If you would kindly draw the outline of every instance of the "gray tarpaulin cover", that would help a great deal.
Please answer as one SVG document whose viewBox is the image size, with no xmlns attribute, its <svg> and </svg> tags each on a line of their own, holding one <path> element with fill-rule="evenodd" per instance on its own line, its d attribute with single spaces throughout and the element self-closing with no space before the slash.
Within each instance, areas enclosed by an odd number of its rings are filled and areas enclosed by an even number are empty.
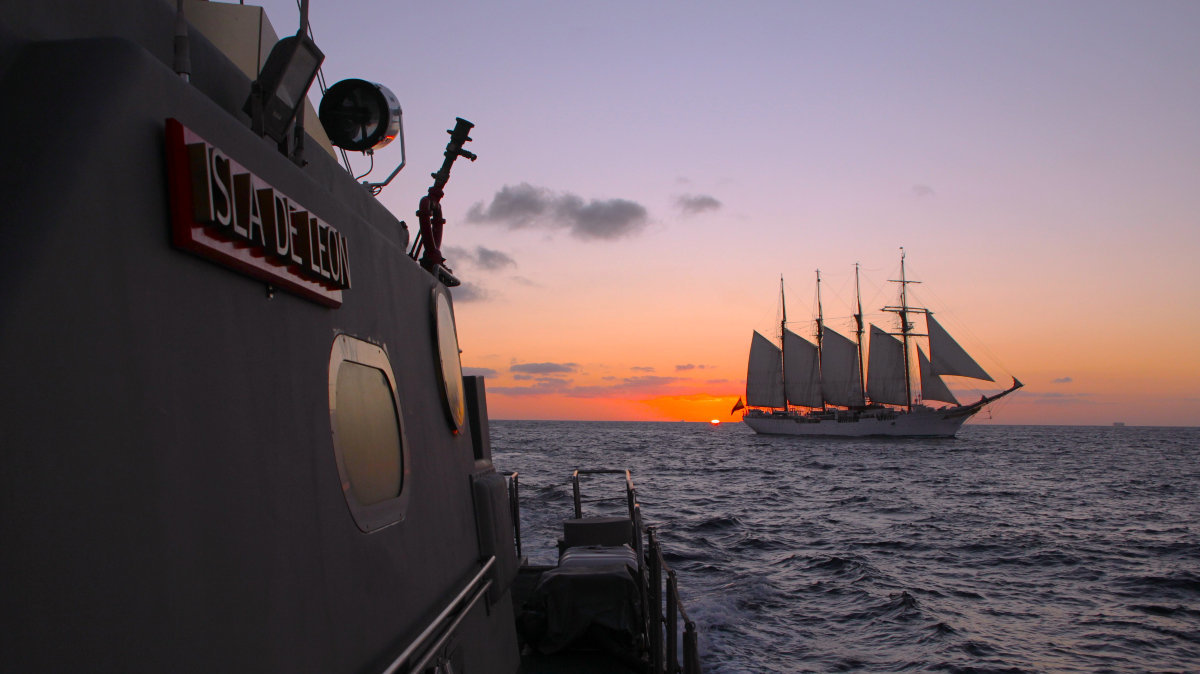
<svg viewBox="0 0 1200 674">
<path fill-rule="evenodd" d="M 635 572 L 614 553 L 623 548 L 636 560 L 626 545 L 615 548 L 572 548 L 571 552 L 596 550 L 605 560 L 572 560 L 545 572 L 528 601 L 522 619 L 522 630 L 526 639 L 540 651 L 547 654 L 557 652 L 572 646 L 598 647 L 621 655 L 633 652 L 635 637 L 640 631 L 640 599 Z"/>
</svg>

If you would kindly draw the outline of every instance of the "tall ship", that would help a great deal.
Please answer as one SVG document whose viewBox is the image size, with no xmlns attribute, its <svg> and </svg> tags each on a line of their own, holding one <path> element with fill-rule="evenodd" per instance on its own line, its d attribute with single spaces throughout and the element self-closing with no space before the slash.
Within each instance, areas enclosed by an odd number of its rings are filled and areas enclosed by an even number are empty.
<svg viewBox="0 0 1200 674">
<path fill-rule="evenodd" d="M 696 625 L 689 620 L 652 529 L 644 527 L 632 475 L 619 469 L 575 472 L 575 508 L 562 512 L 563 534 L 555 564 L 531 565 L 521 550 L 519 475 L 493 462 L 484 379 L 462 374 L 451 289 L 460 283 L 442 256 L 442 201 L 455 160 L 470 159 L 471 121 L 454 120 L 432 184 L 418 176 L 412 229 L 377 199 L 405 164 L 400 100 L 383 85 L 355 78 L 325 86 L 319 74 L 325 56 L 308 28 L 308 1 L 299 2 L 300 21 L 279 39 L 261 7 L 189 0 L 14 0 L 0 3 L 0 175 L 0 499 L 1 669 L 16 672 L 334 673 L 699 672 Z M 583 512 L 579 484 L 613 480 L 624 506 L 616 513 Z M 351 171 L 346 152 L 374 152 L 400 152 L 372 182 Z"/>
<path fill-rule="evenodd" d="M 856 328 L 853 340 L 825 326 L 820 294 L 820 271 L 817 272 L 817 314 L 811 341 L 789 329 L 781 278 L 780 297 L 783 306 L 779 345 L 755 330 L 749 356 L 743 422 L 759 434 L 855 437 L 882 436 L 905 437 L 954 437 L 963 424 L 990 404 L 1023 386 L 1015 377 L 1010 388 L 965 404 L 959 402 L 942 377 L 955 376 L 987 381 L 995 381 L 934 318 L 933 310 L 908 304 L 908 285 L 918 282 L 907 279 L 902 248 L 899 285 L 899 305 L 883 307 L 883 311 L 897 314 L 898 326 L 893 332 L 869 324 L 869 347 L 864 335 L 864 319 L 856 264 Z M 923 315 L 926 331 L 919 332 L 913 316 Z"/>
</svg>

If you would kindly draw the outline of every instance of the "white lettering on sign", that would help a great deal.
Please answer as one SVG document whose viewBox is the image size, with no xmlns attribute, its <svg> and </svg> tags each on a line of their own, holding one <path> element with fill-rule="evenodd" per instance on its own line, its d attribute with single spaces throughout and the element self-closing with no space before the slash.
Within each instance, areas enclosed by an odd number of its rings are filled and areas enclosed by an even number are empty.
<svg viewBox="0 0 1200 674">
<path fill-rule="evenodd" d="M 348 250 L 345 238 L 338 230 L 305 210 L 251 173 L 237 166 L 218 148 L 202 141 L 185 145 L 192 174 L 192 194 L 196 221 L 229 238 L 262 250 L 264 256 L 287 263 L 297 273 L 340 289 L 350 289 Z"/>
<path fill-rule="evenodd" d="M 346 237 L 336 228 L 242 166 L 230 156 L 175 120 L 166 120 L 168 183 L 171 200 L 172 240 L 177 247 L 326 306 L 340 307 L 343 291 L 351 288 L 349 246 Z"/>
</svg>

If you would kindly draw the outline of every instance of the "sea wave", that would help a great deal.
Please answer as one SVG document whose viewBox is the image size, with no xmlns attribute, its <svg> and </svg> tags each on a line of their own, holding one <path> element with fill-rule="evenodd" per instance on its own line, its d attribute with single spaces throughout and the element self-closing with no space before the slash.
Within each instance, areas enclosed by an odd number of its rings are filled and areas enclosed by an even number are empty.
<svg viewBox="0 0 1200 674">
<path fill-rule="evenodd" d="M 570 470 L 599 467 L 631 468 L 646 522 L 656 524 L 690 615 L 701 628 L 701 655 L 707 672 L 902 671 L 996 672 L 1191 671 L 1200 660 L 1200 531 L 1195 515 L 1200 498 L 1200 430 L 1181 429 L 966 426 L 955 441 L 825 440 L 756 436 L 742 425 L 492 421 L 492 444 L 497 468 L 520 471 L 523 553 L 552 561 L 562 519 L 571 516 Z M 610 496 L 608 489 L 588 481 L 586 495 Z"/>
</svg>

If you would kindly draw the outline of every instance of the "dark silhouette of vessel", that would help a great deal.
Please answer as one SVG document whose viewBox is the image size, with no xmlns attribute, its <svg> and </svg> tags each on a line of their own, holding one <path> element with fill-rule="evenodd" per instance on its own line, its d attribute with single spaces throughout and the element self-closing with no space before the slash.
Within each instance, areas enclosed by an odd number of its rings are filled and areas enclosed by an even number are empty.
<svg viewBox="0 0 1200 674">
<path fill-rule="evenodd" d="M 306 31 L 306 5 L 298 32 L 278 41 L 258 8 L 205 2 L 25 0 L 0 4 L 0 165 L 0 340 L 2 367 L 0 561 L 5 580 L 1 658 L 5 671 L 305 672 L 697 671 L 694 624 L 678 616 L 673 579 L 663 595 L 661 553 L 643 528 L 631 478 L 626 474 L 626 516 L 568 518 L 558 566 L 530 567 L 519 555 L 516 475 L 498 473 L 492 463 L 484 382 L 461 373 L 450 288 L 459 283 L 440 256 L 441 200 L 454 159 L 466 157 L 471 123 L 458 119 L 414 234 L 374 197 L 387 182 L 361 184 L 337 161 L 341 149 L 375 149 L 401 134 L 398 102 L 384 86 L 356 80 L 340 88 L 330 109 L 305 111 L 308 90 L 323 56 Z M 676 641 L 682 628 L 687 647 L 681 665 Z M 623 616 L 621 624 L 605 623 L 606 610 Z"/>
</svg>

